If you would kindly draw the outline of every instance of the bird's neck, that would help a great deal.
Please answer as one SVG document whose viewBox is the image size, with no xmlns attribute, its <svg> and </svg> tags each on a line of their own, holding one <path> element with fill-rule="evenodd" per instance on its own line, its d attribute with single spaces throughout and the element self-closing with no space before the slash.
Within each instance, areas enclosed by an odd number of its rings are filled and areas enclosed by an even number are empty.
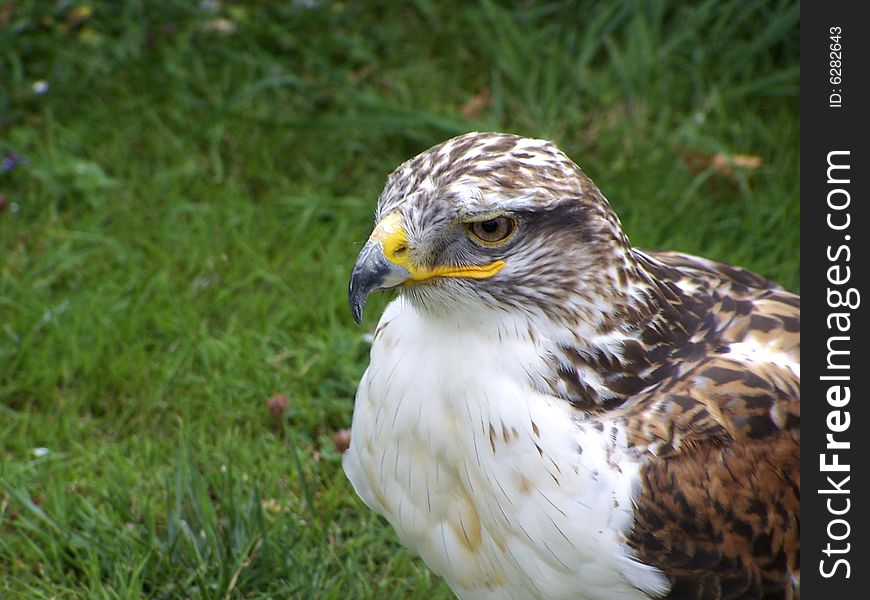
<svg viewBox="0 0 870 600">
<path fill-rule="evenodd" d="M 524 310 L 507 310 L 497 305 L 474 302 L 441 304 L 419 295 L 403 293 L 404 304 L 425 323 L 433 325 L 426 335 L 449 334 L 457 356 L 471 351 L 465 347 L 469 340 L 486 340 L 494 354 L 513 357 L 511 370 L 521 377 L 528 377 L 530 386 L 543 393 L 560 398 L 580 412 L 595 414 L 617 408 L 633 395 L 673 374 L 678 365 L 675 355 L 693 346 L 686 343 L 696 330 L 698 302 L 676 286 L 663 283 L 657 264 L 631 252 L 620 265 L 625 268 L 601 269 L 595 287 L 586 282 L 576 282 L 576 288 L 584 288 L 575 303 L 544 303 L 510 307 Z M 531 353 L 507 351 L 530 347 Z"/>
<path fill-rule="evenodd" d="M 574 322 L 578 324 L 569 334 L 555 340 L 550 349 L 552 367 L 546 383 L 550 390 L 581 412 L 595 414 L 617 408 L 633 395 L 673 374 L 678 365 L 676 354 L 694 346 L 689 341 L 698 329 L 697 311 L 704 309 L 696 300 L 679 288 L 662 282 L 655 270 L 657 266 L 638 255 L 627 274 L 608 291 L 607 305 L 613 310 L 596 314 L 597 320 L 593 322 L 585 315 L 576 315 Z"/>
</svg>

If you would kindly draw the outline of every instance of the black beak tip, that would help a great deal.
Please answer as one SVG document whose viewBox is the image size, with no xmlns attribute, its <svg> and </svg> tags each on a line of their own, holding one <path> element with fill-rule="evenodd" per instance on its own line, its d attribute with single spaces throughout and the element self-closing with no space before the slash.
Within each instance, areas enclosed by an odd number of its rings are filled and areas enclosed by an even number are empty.
<svg viewBox="0 0 870 600">
<path fill-rule="evenodd" d="M 357 325 L 361 325 L 364 308 L 364 304 L 356 304 L 352 302 L 350 306 L 352 315 L 354 321 Z"/>
<path fill-rule="evenodd" d="M 349 306 L 353 319 L 357 325 L 361 324 L 366 302 L 366 298 L 367 294 L 361 293 L 363 291 L 354 285 L 353 279 L 349 288 L 348 299 Z"/>
</svg>

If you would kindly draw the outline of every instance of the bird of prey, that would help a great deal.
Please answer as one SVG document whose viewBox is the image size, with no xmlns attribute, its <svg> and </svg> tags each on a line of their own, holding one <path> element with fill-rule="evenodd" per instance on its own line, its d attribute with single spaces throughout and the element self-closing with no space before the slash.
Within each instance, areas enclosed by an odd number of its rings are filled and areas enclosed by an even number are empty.
<svg viewBox="0 0 870 600">
<path fill-rule="evenodd" d="M 356 393 L 350 448 L 343 455 L 343 468 L 361 499 L 390 523 L 403 543 L 418 553 L 461 599 L 691 600 L 799 599 L 799 297 L 747 270 L 681 253 L 640 250 L 631 245 L 607 199 L 577 165 L 550 142 L 497 133 L 471 133 L 445 141 L 399 166 L 389 177 L 377 204 L 376 225 L 352 270 L 348 301 L 358 323 L 369 292 L 396 287 L 400 295 L 387 306 L 373 335 L 370 362 Z"/>
</svg>

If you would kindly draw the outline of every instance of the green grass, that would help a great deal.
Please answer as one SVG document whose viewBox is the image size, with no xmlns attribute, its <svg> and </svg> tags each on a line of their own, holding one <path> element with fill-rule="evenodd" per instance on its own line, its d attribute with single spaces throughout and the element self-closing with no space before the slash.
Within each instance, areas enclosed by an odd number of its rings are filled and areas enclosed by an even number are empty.
<svg viewBox="0 0 870 600">
<path fill-rule="evenodd" d="M 331 435 L 349 424 L 355 385 L 367 362 L 368 347 L 346 309 L 346 281 L 356 253 L 369 232 L 374 204 L 387 173 L 401 161 L 452 135 L 471 130 L 503 130 L 553 139 L 599 183 L 637 245 L 683 250 L 741 264 L 799 290 L 798 2 L 529 2 L 521 11 L 506 3 L 438 3 L 420 0 L 398 11 L 393 3 L 274 2 L 14 1 L 0 7 L 0 152 L 27 158 L 0 177 L 0 333 L 0 598 L 450 598 L 446 586 L 398 543 L 386 525 L 357 500 L 343 474 Z M 724 174 L 711 166 L 716 155 L 758 157 L 761 165 Z M 290 397 L 290 409 L 276 419 L 265 406 L 276 391 Z M 387 299 L 377 298 L 366 314 L 369 328 Z M 37 80 L 49 84 L 45 94 L 33 91 Z"/>
</svg>

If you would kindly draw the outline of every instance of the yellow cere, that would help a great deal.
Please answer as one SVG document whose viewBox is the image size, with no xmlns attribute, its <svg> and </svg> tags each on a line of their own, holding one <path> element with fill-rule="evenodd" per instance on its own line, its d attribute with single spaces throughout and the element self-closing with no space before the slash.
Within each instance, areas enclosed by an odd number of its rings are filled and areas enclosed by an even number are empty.
<svg viewBox="0 0 870 600">
<path fill-rule="evenodd" d="M 399 212 L 392 212 L 381 220 L 375 228 L 370 238 L 381 243 L 385 258 L 392 263 L 406 268 L 411 276 L 409 282 L 426 280 L 435 277 L 457 277 L 477 279 L 483 279 L 491 277 L 500 271 L 505 265 L 505 261 L 500 260 L 486 265 L 470 265 L 464 266 L 446 265 L 436 266 L 430 269 L 416 266 L 412 264 L 408 244 L 407 235 Z"/>
</svg>

